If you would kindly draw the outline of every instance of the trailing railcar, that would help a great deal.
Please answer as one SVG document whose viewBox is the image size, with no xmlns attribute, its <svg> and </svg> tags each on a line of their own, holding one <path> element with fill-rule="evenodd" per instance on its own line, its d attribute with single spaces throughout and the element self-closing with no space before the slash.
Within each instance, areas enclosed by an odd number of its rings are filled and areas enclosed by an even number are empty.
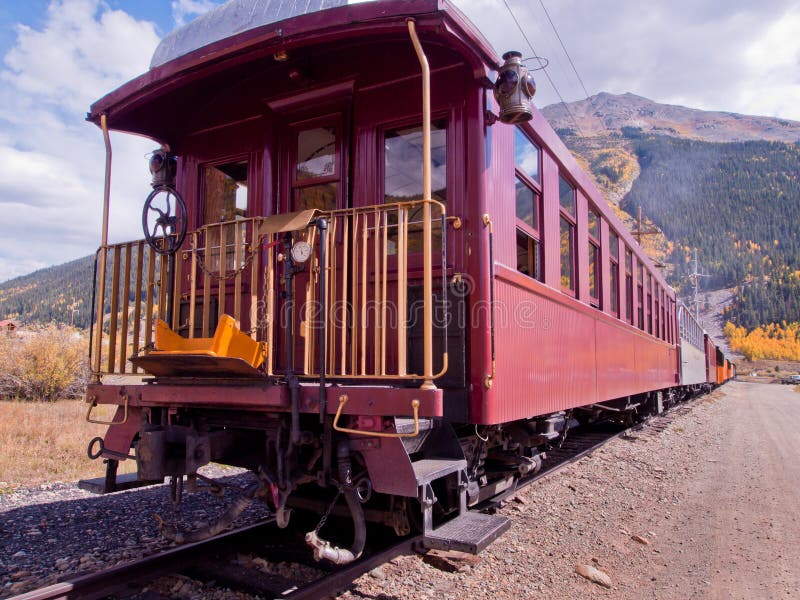
<svg viewBox="0 0 800 600">
<path fill-rule="evenodd" d="M 95 321 L 90 359 L 94 377 L 86 392 L 91 412 L 98 405 L 117 407 L 106 434 L 90 444 L 90 455 L 108 460 L 107 489 L 114 489 L 117 461 L 135 458 L 141 481 L 171 481 L 172 499 L 179 500 L 185 480 L 195 485 L 198 468 L 212 461 L 250 468 L 257 483 L 245 492 L 245 501 L 264 500 L 286 527 L 292 508 L 324 514 L 341 494 L 353 519 L 355 534 L 351 548 L 334 547 L 312 530 L 307 539 L 316 556 L 344 564 L 362 553 L 366 519 L 385 523 L 402 536 L 418 522 L 428 546 L 477 552 L 508 527 L 507 519 L 467 510 L 539 469 L 545 450 L 564 437 L 570 424 L 609 415 L 630 419 L 658 411 L 677 398 L 680 386 L 710 383 L 711 371 L 694 363 L 711 342 L 692 329 L 686 347 L 680 342 L 675 294 L 532 103 L 535 85 L 518 52 L 499 57 L 471 23 L 447 0 L 395 1 L 336 6 L 339 2 L 282 3 L 265 0 L 233 0 L 163 39 L 149 71 L 94 103 L 87 118 L 101 127 L 110 150 L 109 129 L 148 136 L 159 146 L 150 160 L 153 190 L 143 206 L 144 240 L 109 245 L 106 216 L 97 264 Z M 195 539 L 213 530 L 180 533 L 164 528 L 175 539 Z"/>
<path fill-rule="evenodd" d="M 689 394 L 709 390 L 711 386 L 707 375 L 706 352 L 706 338 L 702 327 L 683 303 L 678 306 L 678 314 L 680 349 L 681 373 L 680 381 L 684 394 Z"/>
</svg>

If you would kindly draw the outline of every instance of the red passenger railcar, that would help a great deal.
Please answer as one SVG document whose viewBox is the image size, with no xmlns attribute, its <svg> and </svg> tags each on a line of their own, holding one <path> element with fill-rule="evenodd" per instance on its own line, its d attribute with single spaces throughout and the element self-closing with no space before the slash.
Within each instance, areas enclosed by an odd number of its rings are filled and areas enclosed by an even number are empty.
<svg viewBox="0 0 800 600">
<path fill-rule="evenodd" d="M 251 2 L 260 9 L 243 11 L 243 0 L 234 0 L 164 39 L 149 71 L 94 103 L 88 118 L 103 128 L 149 136 L 161 146 L 150 161 L 154 187 L 142 214 L 147 241 L 108 245 L 105 232 L 98 256 L 97 307 L 88 402 L 118 407 L 107 434 L 90 445 L 90 454 L 108 459 L 108 489 L 113 489 L 116 462 L 135 456 L 140 480 L 171 480 L 173 496 L 210 460 L 247 467 L 257 480 L 246 499 L 263 498 L 286 526 L 291 506 L 323 514 L 337 488 L 346 500 L 357 533 L 351 549 L 334 548 L 312 532 L 308 540 L 316 556 L 347 563 L 363 550 L 365 518 L 381 521 L 406 534 L 420 509 L 427 545 L 478 551 L 507 527 L 506 519 L 468 512 L 467 507 L 510 487 L 540 467 L 544 450 L 564 436 L 571 423 L 609 415 L 630 419 L 656 411 L 676 397 L 681 375 L 675 295 L 530 100 L 535 86 L 517 53 L 500 58 L 473 26 L 447 1 L 422 0 L 367 3 L 299 14 L 285 13 L 290 3 Z M 331 2 L 311 2 L 308 8 L 321 10 Z"/>
</svg>

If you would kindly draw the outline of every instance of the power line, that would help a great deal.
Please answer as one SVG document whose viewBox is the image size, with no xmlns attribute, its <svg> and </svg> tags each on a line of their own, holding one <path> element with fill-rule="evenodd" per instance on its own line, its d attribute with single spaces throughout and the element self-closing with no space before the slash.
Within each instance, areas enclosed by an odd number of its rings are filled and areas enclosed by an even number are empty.
<svg viewBox="0 0 800 600">
<path fill-rule="evenodd" d="M 540 64 L 541 68 L 558 97 L 562 105 L 582 137 L 585 137 L 583 131 L 561 95 L 561 94 L 548 72 L 546 66 L 536 52 L 532 44 L 518 20 L 511 7 L 508 0 L 502 0 L 515 24 L 531 50 L 534 56 Z"/>
<path fill-rule="evenodd" d="M 539 0 L 541 6 L 568 60 L 584 92 L 587 99 L 589 99 L 590 95 L 587 90 L 581 77 L 570 55 L 567 50 L 559 33 L 551 17 L 544 4 L 543 0 Z"/>
</svg>

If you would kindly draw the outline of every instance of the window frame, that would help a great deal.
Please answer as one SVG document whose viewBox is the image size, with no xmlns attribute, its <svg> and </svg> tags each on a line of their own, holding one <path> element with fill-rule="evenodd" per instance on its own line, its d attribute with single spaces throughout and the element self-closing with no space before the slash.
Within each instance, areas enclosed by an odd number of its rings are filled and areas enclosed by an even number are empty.
<svg viewBox="0 0 800 600">
<path fill-rule="evenodd" d="M 590 204 L 587 211 L 587 225 L 588 251 L 587 278 L 589 294 L 589 304 L 595 308 L 602 309 L 602 296 L 603 292 L 602 269 L 602 251 L 601 246 L 602 216 Z M 592 232 L 592 228 L 590 224 L 592 220 L 593 215 L 595 222 L 596 236 Z M 593 296 L 591 284 L 593 274 L 594 276 L 595 285 Z M 590 273 L 594 264 L 594 274 Z"/>
<path fill-rule="evenodd" d="M 644 266 L 641 260 L 637 259 L 636 263 L 637 273 L 637 316 L 638 328 L 643 331 L 645 331 L 645 309 L 644 298 L 645 300 L 644 291 Z"/>
<path fill-rule="evenodd" d="M 283 169 L 287 169 L 279 175 L 285 179 L 282 187 L 286 192 L 281 204 L 287 212 L 299 210 L 297 204 L 297 197 L 300 190 L 328 184 L 335 184 L 336 190 L 336 204 L 334 210 L 346 207 L 349 201 L 347 197 L 347 157 L 345 156 L 349 141 L 344 140 L 347 133 L 347 115 L 343 112 L 337 111 L 309 118 L 294 120 L 286 126 L 286 134 L 289 139 L 287 146 L 286 158 L 282 161 Z M 330 175 L 301 179 L 297 178 L 298 156 L 298 140 L 301 132 L 326 127 L 333 127 L 336 140 L 334 152 L 334 173 Z"/>
<path fill-rule="evenodd" d="M 634 297 L 633 264 L 633 255 L 632 250 L 625 244 L 625 266 L 626 288 L 626 322 L 635 326 Z"/>
<path fill-rule="evenodd" d="M 559 282 L 561 291 L 566 294 L 573 297 L 577 297 L 577 291 L 579 286 L 578 279 L 577 232 L 577 187 L 570 180 L 566 178 L 562 172 L 559 172 L 559 242 L 560 274 Z M 564 270 L 564 256 L 561 246 L 561 239 L 563 235 L 563 227 L 566 223 L 570 237 L 569 247 L 571 255 L 571 287 L 565 287 L 563 284 Z M 570 187 L 572 195 L 572 211 L 571 213 L 566 210 L 562 202 L 561 182 L 563 181 Z"/>
<path fill-rule="evenodd" d="M 620 280 L 619 257 L 619 237 L 615 230 L 609 227 L 608 231 L 609 259 L 609 278 L 610 294 L 609 298 L 610 302 L 610 311 L 616 318 L 620 318 L 621 311 L 620 310 L 619 294 Z"/>
<path fill-rule="evenodd" d="M 377 149 L 378 170 L 376 174 L 376 205 L 386 205 L 386 132 L 415 128 L 423 129 L 423 123 L 419 116 L 415 116 L 381 123 L 375 128 L 375 141 Z M 453 173 L 455 168 L 453 160 L 453 116 L 450 110 L 436 111 L 431 116 L 432 131 L 444 131 L 445 165 L 445 196 L 444 200 L 434 197 L 432 188 L 432 199 L 436 202 L 441 202 L 446 208 L 452 205 L 455 190 Z M 423 250 L 413 251 L 409 248 L 407 252 L 408 266 L 412 268 L 421 268 L 423 259 Z M 396 252 L 388 255 L 391 265 L 396 266 L 397 256 Z M 441 122 L 441 127 L 434 130 L 433 126 Z M 432 220 L 436 221 L 438 217 L 434 215 Z M 448 236 L 448 250 L 450 246 L 450 241 Z M 409 236 L 416 234 L 409 231 Z M 434 222 L 434 233 L 436 227 Z"/>
<path fill-rule="evenodd" d="M 519 127 L 515 127 L 514 148 L 515 173 L 514 184 L 514 212 L 516 229 L 515 240 L 516 247 L 518 253 L 520 247 L 519 240 L 521 235 L 527 239 L 528 245 L 528 267 L 534 266 L 534 272 L 525 273 L 520 270 L 519 254 L 517 258 L 517 270 L 527 276 L 538 281 L 543 281 L 544 274 L 543 263 L 543 251 L 542 238 L 543 216 L 542 187 L 540 181 L 532 178 L 516 161 L 517 154 L 516 149 L 517 135 L 522 136 L 536 149 L 538 164 L 537 173 L 541 180 L 541 147 L 530 139 L 528 135 Z M 527 187 L 533 195 L 536 228 L 519 218 L 516 209 L 518 183 Z"/>
<path fill-rule="evenodd" d="M 199 207 L 196 217 L 196 230 L 206 225 L 219 223 L 221 221 L 206 221 L 205 216 L 207 205 L 205 178 L 206 169 L 210 167 L 215 168 L 233 163 L 244 162 L 247 164 L 247 179 L 248 185 L 246 186 L 247 194 L 246 199 L 245 218 L 249 218 L 253 213 L 253 196 L 251 192 L 252 184 L 254 173 L 254 158 L 253 153 L 244 153 L 227 156 L 223 158 L 200 162 L 197 167 L 198 194 L 200 197 Z"/>
<path fill-rule="evenodd" d="M 653 336 L 653 279 L 652 274 L 648 272 L 647 275 L 647 283 L 646 310 L 647 308 L 646 321 L 647 326 L 646 331 Z"/>
</svg>

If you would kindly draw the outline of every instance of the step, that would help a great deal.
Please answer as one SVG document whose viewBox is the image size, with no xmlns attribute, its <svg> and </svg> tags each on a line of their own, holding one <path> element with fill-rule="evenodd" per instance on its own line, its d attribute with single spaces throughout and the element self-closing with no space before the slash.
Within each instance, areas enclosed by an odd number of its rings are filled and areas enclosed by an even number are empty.
<svg viewBox="0 0 800 600">
<path fill-rule="evenodd" d="M 116 483 L 113 489 L 107 489 L 106 484 L 106 478 L 102 477 L 81 480 L 77 483 L 79 488 L 96 494 L 104 494 L 158 484 L 162 484 L 163 480 L 154 481 L 142 480 L 138 480 L 136 473 L 130 473 L 116 476 Z"/>
<path fill-rule="evenodd" d="M 438 458 L 428 458 L 416 461 L 412 463 L 418 486 L 428 484 L 435 480 L 456 472 L 466 469 L 466 459 Z"/>
<path fill-rule="evenodd" d="M 449 521 L 424 536 L 423 544 L 426 548 L 440 550 L 454 550 L 474 554 L 478 554 L 508 529 L 511 523 L 508 517 L 468 511 Z"/>
</svg>

